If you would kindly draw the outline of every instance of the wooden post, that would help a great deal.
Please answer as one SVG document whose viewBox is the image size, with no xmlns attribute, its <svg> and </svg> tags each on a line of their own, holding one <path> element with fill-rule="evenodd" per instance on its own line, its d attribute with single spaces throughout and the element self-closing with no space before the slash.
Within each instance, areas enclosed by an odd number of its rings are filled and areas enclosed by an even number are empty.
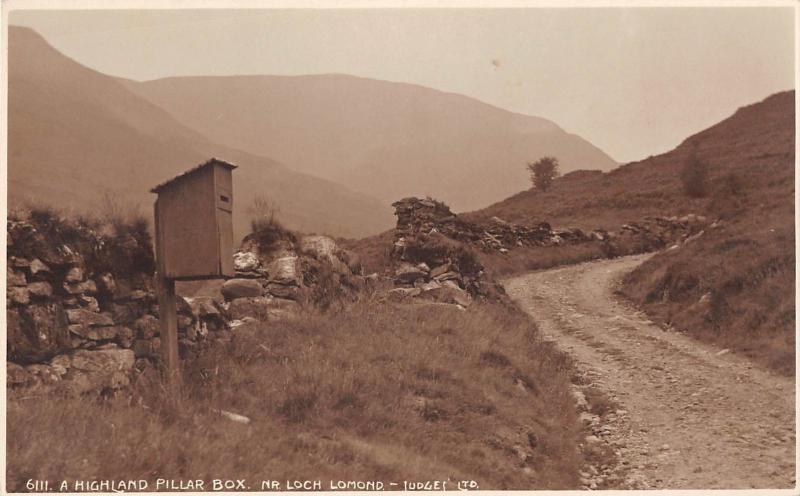
<svg viewBox="0 0 800 496">
<path fill-rule="evenodd" d="M 170 392 L 176 393 L 180 390 L 181 377 L 178 350 L 177 306 L 177 300 L 175 290 L 175 281 L 157 274 L 160 334 L 161 346 L 161 356 L 164 380 Z"/>
<path fill-rule="evenodd" d="M 155 221 L 156 267 L 156 285 L 159 307 L 159 321 L 161 348 L 162 377 L 168 390 L 172 394 L 177 394 L 180 390 L 181 378 L 178 348 L 177 307 L 177 300 L 174 280 L 164 276 L 165 271 L 162 240 L 163 236 L 159 213 L 159 202 L 156 200 L 154 209 Z"/>
</svg>

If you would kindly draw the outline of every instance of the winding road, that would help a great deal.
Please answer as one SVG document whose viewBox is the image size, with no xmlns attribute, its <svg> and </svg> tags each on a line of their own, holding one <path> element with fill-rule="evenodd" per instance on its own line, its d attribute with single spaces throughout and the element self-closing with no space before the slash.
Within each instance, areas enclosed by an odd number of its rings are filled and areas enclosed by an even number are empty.
<svg viewBox="0 0 800 496">
<path fill-rule="evenodd" d="M 601 417 L 584 411 L 581 416 L 594 434 L 587 436 L 585 443 L 605 443 L 617 453 L 619 464 L 600 470 L 593 467 L 581 474 L 584 486 L 623 489 L 738 489 L 761 488 L 786 489 L 795 487 L 795 380 L 773 374 L 746 359 L 678 333 L 663 330 L 638 311 L 616 297 L 613 291 L 622 276 L 652 255 L 639 255 L 530 273 L 503 281 L 508 294 L 536 320 L 545 338 L 553 341 L 575 359 L 582 378 L 583 388 L 598 388 L 619 405 Z"/>
</svg>

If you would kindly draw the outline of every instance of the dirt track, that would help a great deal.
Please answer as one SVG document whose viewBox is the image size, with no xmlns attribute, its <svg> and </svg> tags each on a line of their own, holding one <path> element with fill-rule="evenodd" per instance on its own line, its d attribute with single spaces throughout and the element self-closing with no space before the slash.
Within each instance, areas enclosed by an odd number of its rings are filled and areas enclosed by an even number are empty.
<svg viewBox="0 0 800 496">
<path fill-rule="evenodd" d="M 795 486 L 795 388 L 793 379 L 777 376 L 740 357 L 697 341 L 679 333 L 665 331 L 616 297 L 613 291 L 621 276 L 648 258 L 647 254 L 526 274 L 503 282 L 510 296 L 534 317 L 545 336 L 574 357 L 588 386 L 599 388 L 619 404 L 615 412 L 599 417 L 586 413 L 582 415 L 595 433 L 586 443 L 606 443 L 616 451 L 621 462 L 611 470 L 583 472 L 584 484 L 615 488 L 690 489 L 719 488 L 790 488 Z"/>
</svg>

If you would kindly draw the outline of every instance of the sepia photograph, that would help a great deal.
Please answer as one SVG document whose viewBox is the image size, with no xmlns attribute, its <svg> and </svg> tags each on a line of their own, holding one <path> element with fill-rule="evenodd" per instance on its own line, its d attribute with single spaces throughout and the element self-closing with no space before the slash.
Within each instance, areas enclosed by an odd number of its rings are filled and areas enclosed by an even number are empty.
<svg viewBox="0 0 800 496">
<path fill-rule="evenodd" d="M 159 0 L 2 0 L 2 169 L 6 176 L 4 459 L 0 493 L 4 493 L 502 491 L 555 491 L 750 490 L 749 494 L 796 495 L 796 27 L 797 1 L 510 1 Z"/>
</svg>

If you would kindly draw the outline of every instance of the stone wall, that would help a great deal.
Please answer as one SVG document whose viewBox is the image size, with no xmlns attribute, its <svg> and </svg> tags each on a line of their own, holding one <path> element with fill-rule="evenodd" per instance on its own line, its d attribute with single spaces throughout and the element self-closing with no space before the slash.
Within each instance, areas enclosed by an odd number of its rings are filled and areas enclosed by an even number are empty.
<svg viewBox="0 0 800 496">
<path fill-rule="evenodd" d="M 458 217 L 443 203 L 430 198 L 423 199 L 411 197 L 393 203 L 397 219 L 392 252 L 396 288 L 390 292 L 393 299 L 401 301 L 411 298 L 433 299 L 437 301 L 467 306 L 475 298 L 502 298 L 502 288 L 495 282 L 486 277 L 484 269 L 470 250 L 503 254 L 520 247 L 541 246 L 558 246 L 583 243 L 601 243 L 610 256 L 625 252 L 626 247 L 635 246 L 637 251 L 653 251 L 698 235 L 709 222 L 705 217 L 694 215 L 682 217 L 647 217 L 640 221 L 625 224 L 616 232 L 599 229 L 587 232 L 577 228 L 554 229 L 546 222 L 531 226 L 513 224 L 495 217 L 484 223 L 469 222 Z"/>
<path fill-rule="evenodd" d="M 122 233 L 109 233 L 109 229 L 50 216 L 46 218 L 8 221 L 7 282 L 8 391 L 12 395 L 18 394 L 106 392 L 126 387 L 142 373 L 155 373 L 160 348 L 157 300 L 153 288 L 154 259 L 151 240 L 145 226 Z M 186 355 L 208 338 L 228 330 L 223 312 L 212 299 L 179 299 L 178 318 L 181 354 Z"/>
</svg>

